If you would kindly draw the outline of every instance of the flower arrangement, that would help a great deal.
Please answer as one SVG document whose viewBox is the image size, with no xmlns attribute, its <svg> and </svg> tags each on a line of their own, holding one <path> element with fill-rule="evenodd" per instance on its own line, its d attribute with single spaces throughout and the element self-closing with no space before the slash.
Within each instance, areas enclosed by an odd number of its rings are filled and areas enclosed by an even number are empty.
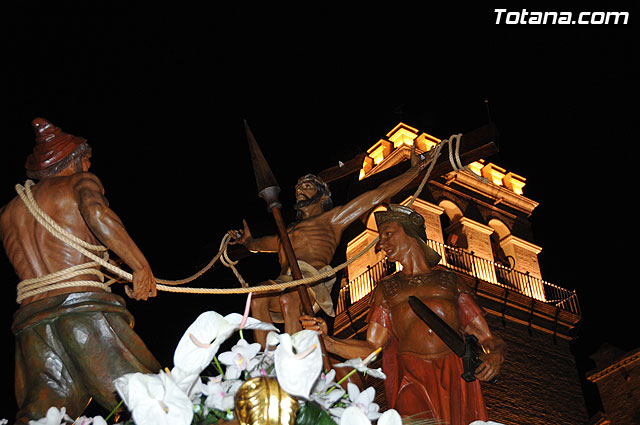
<svg viewBox="0 0 640 425">
<path fill-rule="evenodd" d="M 124 404 L 131 413 L 131 418 L 119 425 L 214 425 L 236 420 L 237 395 L 245 383 L 255 378 L 269 378 L 277 380 L 278 387 L 297 403 L 294 425 L 318 424 L 323 425 L 370 425 L 375 422 L 379 425 L 400 425 L 404 422 L 393 408 L 381 413 L 374 400 L 375 392 L 373 386 L 361 391 L 356 385 L 348 383 L 346 392 L 340 384 L 352 373 L 357 371 L 382 379 L 386 378 L 381 370 L 368 367 L 380 350 L 376 350 L 364 359 L 352 359 L 334 366 L 352 368 L 351 372 L 339 382 L 334 382 L 336 370 L 322 371 L 322 356 L 318 334 L 314 331 L 304 330 L 291 335 L 278 333 L 276 327 L 248 316 L 249 299 L 244 315 L 234 313 L 224 316 L 212 311 L 204 312 L 189 326 L 180 340 L 174 353 L 174 367 L 154 374 L 133 373 L 122 376 L 113 382 Z M 51 407 L 44 418 L 37 421 L 30 421 L 29 425 L 105 425 L 119 406 L 105 418 L 98 416 L 91 418 L 82 416 L 74 420 L 66 414 L 65 408 Z M 261 352 L 261 345 L 244 340 L 242 330 L 268 330 L 266 351 Z M 218 354 L 219 347 L 238 330 L 241 337 L 229 351 Z M 218 372 L 217 376 L 202 376 L 204 370 L 213 364 Z M 472 425 L 480 425 L 485 423 L 477 421 Z M 440 423 L 436 420 L 430 424 Z"/>
<path fill-rule="evenodd" d="M 298 402 L 295 425 L 317 424 L 328 425 L 371 425 L 372 420 L 381 425 L 398 425 L 403 422 L 396 411 L 379 412 L 379 406 L 373 402 L 375 391 L 372 387 L 361 392 L 354 384 L 348 384 L 348 392 L 343 389 L 340 382 L 334 382 L 336 373 L 333 369 L 324 373 L 319 338 L 315 331 L 305 330 L 293 334 L 279 333 L 277 327 L 248 316 L 248 307 L 243 315 L 235 313 L 223 316 L 214 311 L 201 313 L 184 333 L 174 352 L 172 369 L 167 368 L 155 374 L 134 373 L 123 375 L 113 382 L 116 390 L 132 417 L 119 425 L 205 425 L 222 424 L 235 419 L 236 395 L 244 383 L 253 378 L 274 378 L 282 390 Z M 44 418 L 37 421 L 30 421 L 30 425 L 106 425 L 117 408 L 107 416 L 70 418 L 64 408 L 51 407 Z M 378 350 L 364 360 L 353 359 L 335 367 L 350 367 L 376 377 L 385 378 L 380 369 L 368 369 L 367 364 L 374 360 Z M 249 343 L 242 335 L 243 330 L 268 330 L 266 350 L 262 351 L 260 343 Z M 241 335 L 237 342 L 229 351 L 218 353 L 222 344 L 237 332 Z M 216 376 L 204 376 L 203 372 L 212 365 L 217 372 Z"/>
</svg>

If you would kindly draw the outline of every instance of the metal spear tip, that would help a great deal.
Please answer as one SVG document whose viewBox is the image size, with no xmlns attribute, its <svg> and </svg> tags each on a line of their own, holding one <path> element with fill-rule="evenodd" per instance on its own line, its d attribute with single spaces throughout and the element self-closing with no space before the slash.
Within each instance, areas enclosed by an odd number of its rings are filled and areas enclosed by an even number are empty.
<svg viewBox="0 0 640 425">
<path fill-rule="evenodd" d="M 244 120 L 247 137 L 249 145 L 249 149 L 254 171 L 259 196 L 263 198 L 267 203 L 270 209 L 274 206 L 280 206 L 278 199 L 280 188 L 260 148 L 257 143 L 253 134 L 246 120 Z"/>
</svg>

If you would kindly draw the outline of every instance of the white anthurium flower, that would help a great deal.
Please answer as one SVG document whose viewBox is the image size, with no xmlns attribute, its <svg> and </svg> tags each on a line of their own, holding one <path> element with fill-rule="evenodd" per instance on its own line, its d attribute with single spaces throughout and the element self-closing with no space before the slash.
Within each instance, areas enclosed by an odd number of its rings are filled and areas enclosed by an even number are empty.
<svg viewBox="0 0 640 425">
<path fill-rule="evenodd" d="M 236 379 L 230 380 L 223 379 L 221 375 L 210 378 L 203 393 L 207 396 L 205 400 L 205 406 L 222 411 L 232 410 L 234 407 L 234 402 L 235 395 L 240 387 L 244 382 Z"/>
<path fill-rule="evenodd" d="M 361 409 L 357 407 L 352 405 L 344 409 L 344 410 L 337 425 L 371 425 L 371 422 L 365 413 Z"/>
<path fill-rule="evenodd" d="M 311 390 L 322 369 L 322 354 L 318 335 L 315 331 L 309 330 L 302 330 L 293 335 L 285 334 L 279 335 L 279 343 L 274 353 L 274 359 L 276 375 L 279 385 L 290 395 L 308 399 Z"/>
<path fill-rule="evenodd" d="M 225 372 L 225 379 L 237 379 L 241 377 L 243 371 L 252 369 L 259 363 L 260 359 L 256 357 L 261 348 L 261 344 L 257 343 L 249 344 L 245 339 L 240 339 L 237 344 L 232 347 L 230 351 L 222 353 L 218 356 L 219 362 L 227 366 Z"/>
<path fill-rule="evenodd" d="M 333 381 L 335 379 L 336 371 L 333 369 L 327 374 L 322 373 L 315 383 L 310 395 L 310 399 L 320 405 L 323 409 L 327 410 L 339 400 L 340 400 L 345 393 L 344 389 Z"/>
<path fill-rule="evenodd" d="M 161 372 L 157 374 L 132 373 L 124 375 L 114 381 L 115 388 L 132 414 L 133 421 L 138 425 L 190 425 L 193 417 L 193 404 L 185 392 L 181 390 L 168 374 Z"/>
<path fill-rule="evenodd" d="M 394 409 L 389 409 L 384 412 L 380 416 L 377 421 L 377 425 L 403 425 L 402 419 L 399 413 Z"/>
<path fill-rule="evenodd" d="M 262 322 L 254 318 L 244 317 L 236 312 L 223 317 L 214 311 L 209 311 L 201 314 L 188 328 L 179 342 L 174 354 L 174 365 L 187 374 L 194 374 L 198 375 L 210 364 L 222 343 L 238 329 L 278 330 L 274 325 Z"/>
<path fill-rule="evenodd" d="M 67 408 L 63 407 L 59 409 L 55 407 L 50 407 L 47 411 L 46 416 L 36 421 L 32 420 L 29 421 L 29 425 L 60 425 L 66 422 L 73 422 L 73 419 L 69 417 L 66 413 L 66 409 Z"/>
<path fill-rule="evenodd" d="M 369 420 L 375 420 L 379 418 L 381 414 L 379 411 L 379 405 L 373 402 L 375 395 L 375 388 L 370 387 L 361 392 L 355 384 L 349 383 L 348 382 L 347 389 L 349 400 L 349 406 L 354 406 L 360 408 L 365 414 Z M 332 416 L 341 418 L 345 410 L 345 408 L 338 407 L 329 409 Z"/>
</svg>

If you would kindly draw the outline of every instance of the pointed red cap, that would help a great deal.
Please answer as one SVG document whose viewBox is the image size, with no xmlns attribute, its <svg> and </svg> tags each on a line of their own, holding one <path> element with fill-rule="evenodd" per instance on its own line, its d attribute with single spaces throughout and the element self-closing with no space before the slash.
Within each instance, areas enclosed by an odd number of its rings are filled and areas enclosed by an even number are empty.
<svg viewBox="0 0 640 425">
<path fill-rule="evenodd" d="M 41 118 L 37 118 L 32 121 L 32 125 L 36 135 L 36 144 L 31 155 L 26 160 L 25 168 L 30 171 L 38 171 L 46 168 L 60 161 L 76 149 L 81 144 L 87 141 L 86 139 L 65 133 L 59 128 L 55 126 L 45 119 Z"/>
</svg>

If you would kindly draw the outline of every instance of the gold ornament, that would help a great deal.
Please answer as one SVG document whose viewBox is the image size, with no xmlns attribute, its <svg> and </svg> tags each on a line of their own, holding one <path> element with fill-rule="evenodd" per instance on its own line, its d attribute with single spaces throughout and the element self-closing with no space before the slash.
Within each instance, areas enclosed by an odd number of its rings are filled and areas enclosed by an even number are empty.
<svg viewBox="0 0 640 425">
<path fill-rule="evenodd" d="M 241 425 L 293 425 L 295 421 L 297 411 L 299 406 L 297 401 L 282 389 L 279 385 L 276 378 L 258 377 L 246 381 L 238 390 L 235 397 L 235 415 Z"/>
</svg>

